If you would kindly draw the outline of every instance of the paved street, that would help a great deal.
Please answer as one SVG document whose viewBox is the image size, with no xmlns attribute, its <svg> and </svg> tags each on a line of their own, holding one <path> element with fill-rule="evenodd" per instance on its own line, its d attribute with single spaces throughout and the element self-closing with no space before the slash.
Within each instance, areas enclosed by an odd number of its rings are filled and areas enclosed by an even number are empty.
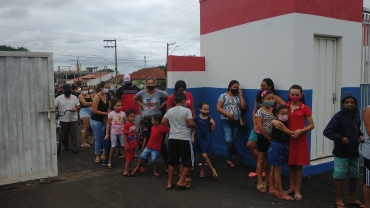
<svg viewBox="0 0 370 208">
<path fill-rule="evenodd" d="M 302 190 L 303 200 L 290 202 L 278 200 L 273 196 L 266 193 L 259 193 L 256 188 L 257 178 L 249 178 L 248 173 L 254 169 L 241 165 L 234 168 L 226 166 L 224 158 L 212 155 L 210 157 L 219 174 L 219 179 L 213 179 L 210 171 L 206 169 L 206 176 L 203 180 L 198 177 L 199 169 L 198 164 L 192 172 L 193 179 L 191 190 L 180 190 L 176 188 L 169 190 L 165 190 L 167 177 L 164 173 L 163 162 L 161 161 L 159 167 L 163 177 L 159 179 L 152 177 L 152 165 L 149 166 L 149 172 L 133 177 L 122 177 L 124 161 L 115 156 L 113 169 L 108 170 L 106 166 L 94 163 L 93 147 L 88 148 L 80 148 L 80 154 L 76 155 L 62 151 L 58 161 L 59 171 L 59 177 L 47 179 L 43 185 L 37 181 L 32 181 L 0 187 L 0 207 L 77 207 L 226 207 L 328 207 L 334 207 L 334 183 L 330 172 L 320 175 L 309 177 L 303 179 Z M 362 201 L 362 173 L 358 185 L 357 197 Z M 288 178 L 283 178 L 284 187 L 288 188 Z"/>
</svg>

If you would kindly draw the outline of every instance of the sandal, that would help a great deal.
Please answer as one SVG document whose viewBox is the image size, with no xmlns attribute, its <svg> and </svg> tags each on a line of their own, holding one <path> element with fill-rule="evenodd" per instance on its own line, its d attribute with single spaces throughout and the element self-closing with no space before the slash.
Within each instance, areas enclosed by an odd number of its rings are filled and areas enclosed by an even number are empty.
<svg viewBox="0 0 370 208">
<path fill-rule="evenodd" d="M 257 187 L 258 191 L 262 192 L 263 193 L 267 192 L 266 191 L 266 186 L 264 184 L 260 185 L 257 184 Z"/>
<path fill-rule="evenodd" d="M 157 173 L 156 173 L 152 176 L 156 178 L 161 178 L 161 175 Z"/>
<path fill-rule="evenodd" d="M 227 164 L 231 167 L 235 167 L 235 165 L 232 161 L 228 160 L 227 159 L 226 164 Z"/>
<path fill-rule="evenodd" d="M 134 158 L 138 158 L 139 157 L 135 152 L 134 154 Z"/>
<path fill-rule="evenodd" d="M 187 182 L 191 182 L 192 181 L 191 176 L 190 178 L 189 176 L 185 178 L 186 183 Z"/>
<path fill-rule="evenodd" d="M 282 194 L 276 193 L 277 198 L 282 200 L 293 201 L 294 199 L 294 198 L 287 194 L 286 193 Z"/>
<path fill-rule="evenodd" d="M 176 184 L 178 188 L 182 189 L 182 190 L 186 189 L 190 189 L 191 187 L 190 188 L 190 183 L 188 183 L 184 186 L 177 184 Z"/>
<path fill-rule="evenodd" d="M 269 188 L 268 191 L 269 194 L 273 195 L 277 195 L 278 194 L 278 190 L 274 188 Z"/>
<path fill-rule="evenodd" d="M 214 179 L 217 179 L 218 177 L 218 175 L 215 169 L 213 167 L 213 174 L 212 175 Z"/>
<path fill-rule="evenodd" d="M 200 174 L 199 172 L 199 177 L 202 178 L 204 178 L 205 177 L 203 172 L 201 172 Z"/>
<path fill-rule="evenodd" d="M 254 177 L 257 176 L 257 173 L 254 172 L 250 172 L 248 176 L 250 177 Z"/>
<path fill-rule="evenodd" d="M 108 164 L 107 167 L 108 169 L 112 169 L 112 165 L 110 164 Z"/>
<path fill-rule="evenodd" d="M 344 205 L 335 204 L 336 208 L 346 208 L 346 206 Z"/>
<path fill-rule="evenodd" d="M 142 173 L 144 173 L 148 171 L 148 168 L 141 168 L 139 172 Z"/>
<path fill-rule="evenodd" d="M 166 189 L 167 190 L 171 190 L 175 185 L 174 181 L 171 186 L 167 186 Z"/>
<path fill-rule="evenodd" d="M 95 163 L 100 163 L 100 159 L 95 159 Z"/>
<path fill-rule="evenodd" d="M 295 196 L 294 194 L 294 199 L 297 200 L 302 200 L 302 195 L 298 194 L 296 194 Z"/>
</svg>

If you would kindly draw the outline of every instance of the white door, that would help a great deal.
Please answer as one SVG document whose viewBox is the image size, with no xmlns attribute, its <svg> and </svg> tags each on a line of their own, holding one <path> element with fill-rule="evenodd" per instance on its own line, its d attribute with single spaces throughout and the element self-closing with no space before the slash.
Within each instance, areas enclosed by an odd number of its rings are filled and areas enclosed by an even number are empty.
<svg viewBox="0 0 370 208">
<path fill-rule="evenodd" d="M 52 53 L 14 52 L 0 52 L 0 140 L 0 185 L 35 179 L 55 176 L 58 174 L 57 167 L 55 119 L 52 113 L 49 119 L 47 113 L 38 113 L 41 111 L 54 109 L 54 90 L 53 83 L 54 79 Z"/>
<path fill-rule="evenodd" d="M 339 95 L 339 93 L 336 80 L 336 66 L 337 46 L 336 39 L 317 37 L 315 37 L 314 44 L 314 71 L 312 103 L 312 116 L 314 121 L 315 127 L 311 134 L 311 160 L 327 157 L 332 155 L 332 152 L 334 145 L 332 141 L 323 136 L 323 130 L 334 114 L 337 108 L 339 102 L 336 100 Z"/>
</svg>

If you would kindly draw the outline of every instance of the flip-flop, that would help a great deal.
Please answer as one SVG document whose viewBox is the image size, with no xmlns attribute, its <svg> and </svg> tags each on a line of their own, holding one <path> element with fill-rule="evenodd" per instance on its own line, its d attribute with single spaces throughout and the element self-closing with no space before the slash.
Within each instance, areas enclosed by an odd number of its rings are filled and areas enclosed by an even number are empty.
<svg viewBox="0 0 370 208">
<path fill-rule="evenodd" d="M 366 206 L 360 202 L 361 203 L 351 203 L 347 202 L 348 204 L 360 207 L 360 208 L 364 208 Z"/>
<path fill-rule="evenodd" d="M 204 176 L 205 178 L 204 173 L 199 173 L 199 177 L 202 178 L 204 178 Z"/>
<path fill-rule="evenodd" d="M 112 169 L 112 165 L 110 164 L 108 164 L 107 167 L 108 169 Z"/>
<path fill-rule="evenodd" d="M 336 208 L 346 208 L 346 206 L 344 205 L 335 204 Z"/>
<path fill-rule="evenodd" d="M 228 160 L 227 159 L 226 164 L 227 164 L 231 167 L 235 167 L 235 165 L 232 161 Z"/>
<path fill-rule="evenodd" d="M 257 187 L 258 191 L 263 192 L 261 193 L 265 193 L 267 190 L 266 189 L 266 185 L 262 184 L 263 185 L 258 185 L 257 183 Z"/>
<path fill-rule="evenodd" d="M 217 173 L 213 173 L 213 175 L 212 175 L 214 179 L 217 179 L 218 178 L 218 174 Z"/>
<path fill-rule="evenodd" d="M 276 195 L 278 199 L 290 201 L 293 201 L 294 199 L 294 198 L 287 194 L 286 193 L 282 194 L 277 193 Z"/>
<path fill-rule="evenodd" d="M 161 178 L 161 175 L 159 174 L 154 174 L 153 177 L 157 178 Z"/>
<path fill-rule="evenodd" d="M 184 186 L 183 186 L 176 184 L 178 188 L 182 189 L 182 190 L 186 189 L 190 189 L 191 187 L 190 188 L 190 183 L 188 183 Z"/>
<path fill-rule="evenodd" d="M 97 159 L 96 158 L 95 163 L 100 163 L 100 161 L 101 160 Z"/>
<path fill-rule="evenodd" d="M 187 182 L 191 182 L 192 181 L 191 176 L 190 178 L 189 176 L 185 178 L 186 183 Z"/>
<path fill-rule="evenodd" d="M 294 195 L 294 199 L 297 200 L 302 200 L 302 195 L 300 194 L 296 194 L 298 195 Z"/>
<path fill-rule="evenodd" d="M 250 177 L 254 177 L 257 176 L 257 173 L 254 172 L 250 172 L 248 176 Z"/>
<path fill-rule="evenodd" d="M 269 188 L 268 191 L 269 194 L 273 195 L 277 195 L 278 194 L 278 190 L 274 188 Z"/>
<path fill-rule="evenodd" d="M 174 181 L 170 187 L 168 186 L 167 185 L 166 190 L 171 190 L 175 185 Z"/>
<path fill-rule="evenodd" d="M 148 168 L 141 168 L 139 172 L 142 173 L 144 173 L 148 171 Z"/>
</svg>

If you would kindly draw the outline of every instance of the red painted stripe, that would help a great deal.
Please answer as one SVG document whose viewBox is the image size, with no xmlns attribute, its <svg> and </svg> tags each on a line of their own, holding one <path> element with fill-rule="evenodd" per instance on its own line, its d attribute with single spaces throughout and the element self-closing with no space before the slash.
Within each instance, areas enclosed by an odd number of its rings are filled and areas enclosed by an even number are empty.
<svg viewBox="0 0 370 208">
<path fill-rule="evenodd" d="M 167 63 L 168 63 L 167 67 L 168 71 L 205 71 L 205 57 L 182 56 L 181 56 L 168 56 L 168 60 Z"/>
<path fill-rule="evenodd" d="M 256 21 L 283 15 L 293 13 L 297 13 L 308 14 L 357 22 L 362 22 L 363 0 L 231 0 L 205 0 L 200 2 L 200 14 L 201 34 L 205 34 L 243 24 Z"/>
</svg>

